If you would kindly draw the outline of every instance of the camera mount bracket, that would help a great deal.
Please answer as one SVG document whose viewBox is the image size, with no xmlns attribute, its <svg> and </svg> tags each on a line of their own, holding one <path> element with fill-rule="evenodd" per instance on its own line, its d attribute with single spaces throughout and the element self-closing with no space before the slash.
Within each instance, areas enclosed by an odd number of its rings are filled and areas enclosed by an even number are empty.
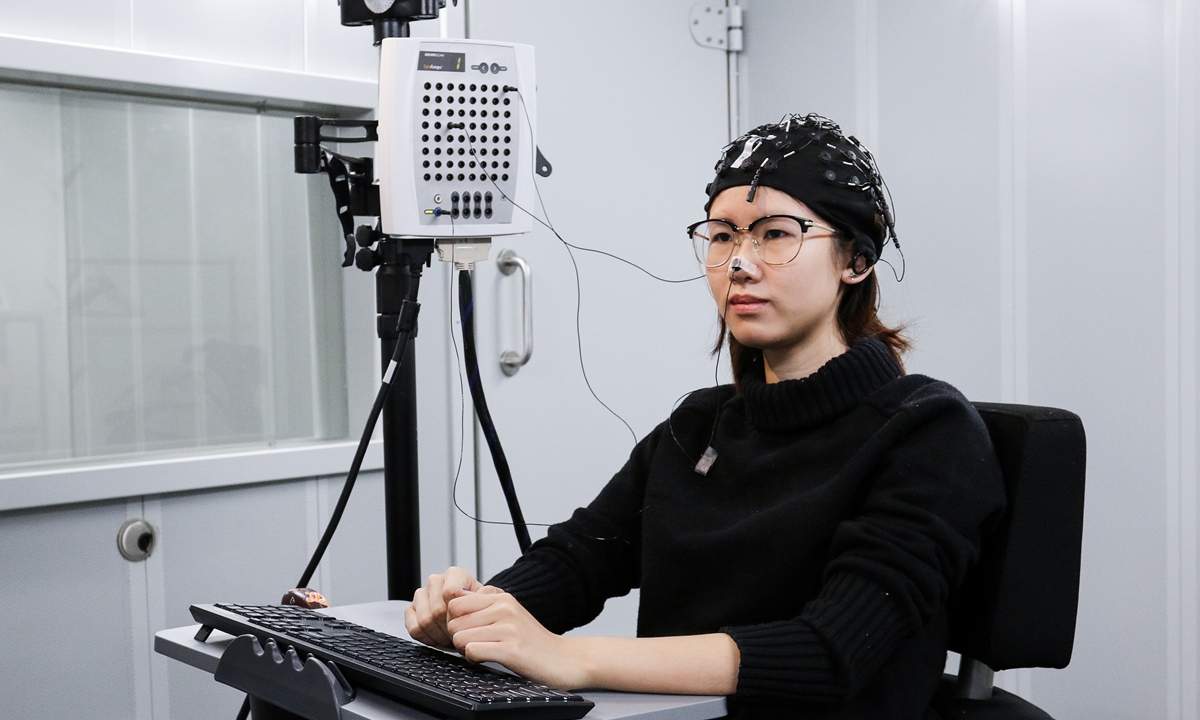
<svg viewBox="0 0 1200 720">
<path fill-rule="evenodd" d="M 341 14 L 341 23 L 346 26 L 357 26 L 372 25 L 374 29 L 374 44 L 379 45 L 383 39 L 391 37 L 410 37 L 409 23 L 418 20 L 438 19 L 440 10 L 446 6 L 446 0 L 340 0 Z"/>
</svg>

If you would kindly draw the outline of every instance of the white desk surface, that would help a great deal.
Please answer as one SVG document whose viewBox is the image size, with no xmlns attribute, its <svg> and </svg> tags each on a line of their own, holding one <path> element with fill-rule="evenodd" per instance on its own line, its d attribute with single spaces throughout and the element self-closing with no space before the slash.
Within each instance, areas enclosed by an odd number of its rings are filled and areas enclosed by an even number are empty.
<svg viewBox="0 0 1200 720">
<path fill-rule="evenodd" d="M 579 693 L 596 704 L 584 720 L 706 720 L 723 717 L 726 713 L 725 698 L 720 696 L 694 696 L 642 694 L 587 690 Z M 155 650 L 159 653 L 210 673 L 215 673 L 220 658 L 233 636 L 215 630 L 206 643 L 193 639 L 200 625 L 193 625 L 157 632 L 155 638 Z M 400 601 L 383 601 L 331 608 L 324 612 L 367 627 L 403 638 L 409 638 L 403 619 L 403 609 L 408 603 Z M 357 691 L 355 699 L 341 708 L 343 720 L 437 720 L 439 718 L 363 689 Z"/>
</svg>

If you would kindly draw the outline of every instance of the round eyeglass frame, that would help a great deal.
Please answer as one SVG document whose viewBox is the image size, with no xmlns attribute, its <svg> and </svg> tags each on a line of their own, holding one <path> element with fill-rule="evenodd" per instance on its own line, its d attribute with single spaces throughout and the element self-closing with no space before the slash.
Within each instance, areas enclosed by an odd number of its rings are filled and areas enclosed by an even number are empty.
<svg viewBox="0 0 1200 720">
<path fill-rule="evenodd" d="M 798 256 L 801 247 L 808 231 L 814 227 L 826 230 L 832 233 L 837 233 L 837 229 L 804 217 L 782 214 L 762 216 L 745 227 L 739 227 L 731 221 L 720 218 L 709 218 L 689 225 L 686 229 L 689 239 L 693 241 L 693 251 L 701 265 L 709 269 L 719 268 L 730 262 L 735 255 L 737 246 L 744 241 L 740 238 L 744 234 L 751 238 L 751 245 L 757 257 L 765 264 L 775 266 L 785 265 L 793 261 Z M 786 218 L 796 221 L 801 227 L 801 241 L 797 244 L 795 253 L 788 260 L 777 262 L 772 262 L 765 259 L 761 250 L 759 241 L 753 236 L 752 231 L 761 222 L 779 218 Z M 695 231 L 700 227 L 711 222 L 720 222 L 726 224 L 735 233 L 736 237 L 731 247 L 729 257 L 717 264 L 709 264 L 702 258 L 695 244 Z"/>
</svg>

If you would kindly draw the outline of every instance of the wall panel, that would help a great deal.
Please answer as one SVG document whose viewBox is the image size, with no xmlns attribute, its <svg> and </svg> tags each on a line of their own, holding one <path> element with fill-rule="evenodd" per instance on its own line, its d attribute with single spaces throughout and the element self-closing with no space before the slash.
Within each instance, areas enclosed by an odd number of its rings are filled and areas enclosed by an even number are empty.
<svg viewBox="0 0 1200 720">
<path fill-rule="evenodd" d="M 130 565 L 117 553 L 115 537 L 126 518 L 125 502 L 39 511 L 22 511 L 0 514 L 0 580 L 5 592 L 4 632 L 0 647 L 0 677 L 5 692 L 1 718 L 42 719 L 76 717 L 125 719 L 136 717 L 134 658 L 142 649 L 134 647 L 133 638 L 146 636 L 144 629 L 135 628 L 136 614 L 131 607 Z"/>
<path fill-rule="evenodd" d="M 250 3 L 233 0 L 206 0 L 202 2 L 163 2 L 159 0 L 131 0 L 132 29 L 132 49 L 218 60 L 242 64 L 299 70 L 305 70 L 305 18 L 303 0 L 260 0 Z"/>
<path fill-rule="evenodd" d="M 924 2 L 917 13 L 911 5 L 878 4 L 878 138 L 873 149 L 894 198 L 897 230 L 906 261 L 902 263 L 894 247 L 886 249 L 882 257 L 907 273 L 899 284 L 890 267 L 877 266 L 887 319 L 908 324 L 914 347 L 908 369 L 946 380 L 974 400 L 999 400 L 999 284 L 995 281 L 999 263 L 998 43 L 997 16 L 988 3 Z"/>
<path fill-rule="evenodd" d="M 852 133 L 861 131 L 851 122 L 856 116 L 856 46 L 856 27 L 855 4 L 851 2 L 773 2 L 760 0 L 745 3 L 746 52 L 742 64 L 745 81 L 748 85 L 748 113 L 742 124 L 747 130 L 765 122 L 775 122 L 788 113 L 817 113 L 836 120 Z"/>
<path fill-rule="evenodd" d="M 1028 205 L 1029 401 L 1072 409 L 1083 418 L 1089 441 L 1088 486 L 1080 609 L 1074 662 L 1065 672 L 1036 674 L 1032 693 L 1049 711 L 1103 717 L 1163 717 L 1166 713 L 1166 550 L 1164 477 L 1163 316 L 1163 151 L 1162 8 L 1148 3 L 1107 3 L 1097 11 L 1083 12 L 1075 6 L 1031 3 L 1028 8 Z"/>
<path fill-rule="evenodd" d="M 200 2 L 177 0 L 66 0 L 52 3 L 10 2 L 0 4 L 0 34 L 149 52 L 342 77 L 374 80 L 378 73 L 378 53 L 373 46 L 371 28 L 342 28 L 338 3 L 331 0 L 207 0 Z M 416 27 L 414 34 L 437 34 L 438 23 L 426 23 L 431 29 Z M 451 14 L 462 13 L 451 8 Z"/>
</svg>

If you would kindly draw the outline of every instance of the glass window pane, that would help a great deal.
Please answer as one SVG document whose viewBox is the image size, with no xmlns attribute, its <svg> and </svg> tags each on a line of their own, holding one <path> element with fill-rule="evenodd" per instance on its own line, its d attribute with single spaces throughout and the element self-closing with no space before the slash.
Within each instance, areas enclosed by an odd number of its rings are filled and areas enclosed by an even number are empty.
<svg viewBox="0 0 1200 720">
<path fill-rule="evenodd" d="M 337 226 L 327 207 L 310 202 L 324 177 L 294 175 L 291 166 L 291 117 L 218 106 L 199 106 L 48 89 L 0 87 L 0 133 L 18 139 L 8 156 L 21 171 L 0 176 L 0 241 L 6 261 L 0 265 L 0 464 L 251 443 L 256 444 L 345 437 L 346 421 L 340 271 L 314 266 L 313 257 L 337 257 L 324 246 L 339 245 Z"/>
</svg>

